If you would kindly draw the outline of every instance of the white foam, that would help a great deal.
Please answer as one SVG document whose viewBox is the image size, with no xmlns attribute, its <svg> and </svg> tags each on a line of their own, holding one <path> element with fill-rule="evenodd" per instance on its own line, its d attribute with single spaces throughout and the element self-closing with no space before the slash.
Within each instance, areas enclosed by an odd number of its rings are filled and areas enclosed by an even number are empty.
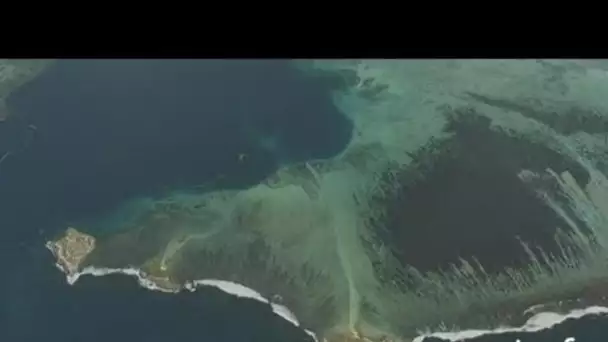
<svg viewBox="0 0 608 342">
<path fill-rule="evenodd" d="M 151 290 L 169 293 L 175 293 L 179 292 L 179 289 L 164 288 L 158 285 L 147 277 L 143 272 L 138 269 L 132 268 L 107 268 L 87 267 L 79 272 L 67 276 L 67 280 L 70 285 L 72 285 L 83 275 L 89 275 L 99 277 L 114 274 L 122 274 L 136 277 L 140 286 Z"/>
<path fill-rule="evenodd" d="M 476 329 L 448 332 L 439 332 L 417 336 L 412 342 L 421 342 L 428 337 L 433 337 L 455 341 L 473 338 L 485 335 L 501 334 L 511 332 L 533 332 L 548 329 L 568 319 L 576 319 L 588 315 L 608 314 L 608 307 L 592 306 L 587 308 L 573 310 L 566 314 L 560 314 L 549 312 L 542 312 L 537 314 L 532 317 L 521 327 L 503 327 L 492 330 L 474 330 Z"/>
<path fill-rule="evenodd" d="M 186 283 L 180 287 L 163 287 L 151 280 L 145 272 L 135 268 L 113 268 L 87 267 L 78 272 L 71 274 L 67 274 L 67 282 L 72 286 L 82 275 L 101 276 L 116 274 L 122 274 L 134 277 L 136 278 L 140 286 L 151 290 L 169 293 L 178 293 L 185 289 L 192 292 L 201 286 L 210 286 L 215 287 L 226 293 L 242 298 L 250 298 L 270 305 L 274 313 L 298 327 L 300 327 L 300 323 L 293 312 L 289 310 L 286 306 L 275 303 L 273 303 L 258 292 L 241 284 L 223 280 L 215 279 L 204 279 L 191 281 Z M 316 335 L 311 331 L 307 329 L 303 329 L 305 333 L 312 337 L 317 342 L 318 342 Z M 55 264 L 59 269 L 66 272 L 60 264 Z"/>
<path fill-rule="evenodd" d="M 532 312 L 537 310 L 546 305 L 544 304 L 536 304 L 538 305 L 534 305 L 525 310 L 523 313 L 525 315 Z"/>
<path fill-rule="evenodd" d="M 197 280 L 187 283 L 184 287 L 191 291 L 195 291 L 197 286 L 210 286 L 218 288 L 227 293 L 234 295 L 238 297 L 250 298 L 266 303 L 270 302 L 265 298 L 258 292 L 254 290 L 243 285 L 228 281 L 212 279 L 205 279 L 203 280 Z"/>
<path fill-rule="evenodd" d="M 541 327 L 550 326 L 555 322 L 559 322 L 561 318 L 561 315 L 554 312 L 540 312 L 529 319 L 526 324 L 531 327 Z"/>
</svg>

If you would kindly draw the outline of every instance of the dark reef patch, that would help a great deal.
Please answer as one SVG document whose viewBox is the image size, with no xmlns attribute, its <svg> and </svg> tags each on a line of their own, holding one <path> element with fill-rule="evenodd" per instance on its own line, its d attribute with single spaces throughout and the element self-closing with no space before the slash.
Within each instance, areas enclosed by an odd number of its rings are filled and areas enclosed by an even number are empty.
<svg viewBox="0 0 608 342">
<path fill-rule="evenodd" d="M 488 272 L 499 271 L 508 266 L 521 266 L 529 260 L 517 237 L 535 247 L 540 247 L 549 253 L 558 251 L 554 238 L 557 228 L 567 228 L 561 219 L 537 197 L 533 190 L 517 177 L 522 168 L 540 173 L 549 167 L 559 173 L 568 170 L 580 184 L 588 183 L 588 175 L 580 166 L 545 147 L 527 142 L 490 129 L 488 119 L 468 109 L 453 112 L 447 129 L 455 135 L 445 141 L 433 143 L 414 156 L 414 166 L 397 174 L 391 181 L 399 185 L 394 197 L 387 200 L 388 210 L 385 220 L 390 236 L 387 241 L 392 241 L 401 261 L 422 270 L 435 270 L 447 267 L 451 263 L 459 263 L 458 258 L 470 260 L 475 256 Z"/>
</svg>

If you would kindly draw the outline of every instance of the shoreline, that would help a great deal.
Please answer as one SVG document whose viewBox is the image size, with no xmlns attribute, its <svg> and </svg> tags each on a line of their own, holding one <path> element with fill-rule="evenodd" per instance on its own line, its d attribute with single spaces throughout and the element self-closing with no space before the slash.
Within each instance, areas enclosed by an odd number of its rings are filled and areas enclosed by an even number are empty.
<svg viewBox="0 0 608 342">
<path fill-rule="evenodd" d="M 55 266 L 66 275 L 66 280 L 69 285 L 73 285 L 83 276 L 91 276 L 98 277 L 115 274 L 121 274 L 136 278 L 139 285 L 146 289 L 171 294 L 187 291 L 194 292 L 200 287 L 205 286 L 214 287 L 228 294 L 241 298 L 249 298 L 269 305 L 274 313 L 299 328 L 312 337 L 315 342 L 319 342 L 317 335 L 313 332 L 302 327 L 294 313 L 286 306 L 276 303 L 265 297 L 255 290 L 238 283 L 219 279 L 202 279 L 189 281 L 181 285 L 172 282 L 167 278 L 152 276 L 141 270 L 133 267 L 125 268 L 108 268 L 88 266 L 78 270 L 78 265 L 66 265 L 66 258 L 59 255 L 63 251 L 56 242 L 49 241 L 45 245 L 57 259 Z M 445 331 L 425 332 L 420 331 L 418 336 L 414 337 L 410 342 L 423 342 L 428 338 L 437 338 L 452 341 L 459 341 L 483 336 L 498 335 L 505 333 L 530 333 L 549 329 L 564 322 L 569 319 L 577 319 L 589 315 L 608 315 L 608 307 L 591 304 L 584 308 L 575 308 L 567 312 L 558 313 L 550 310 L 543 310 L 549 305 L 543 304 L 537 304 L 525 309 L 522 314 L 530 316 L 524 324 L 518 327 L 505 326 L 494 329 L 469 329 Z"/>
<path fill-rule="evenodd" d="M 269 305 L 275 314 L 288 321 L 297 327 L 302 329 L 305 333 L 312 337 L 315 342 L 319 342 L 315 333 L 300 326 L 300 323 L 295 315 L 290 309 L 283 305 L 274 302 L 262 296 L 259 292 L 240 284 L 228 281 L 216 279 L 202 279 L 190 281 L 181 285 L 173 283 L 167 278 L 157 277 L 148 274 L 140 269 L 134 268 L 107 268 L 88 266 L 78 271 L 69 273 L 65 271 L 67 269 L 58 262 L 54 265 L 66 275 L 66 280 L 69 285 L 73 285 L 79 280 L 81 276 L 90 276 L 99 277 L 108 275 L 119 274 L 125 275 L 136 278 L 139 285 L 143 288 L 150 290 L 171 294 L 175 294 L 184 291 L 195 292 L 198 287 L 207 286 L 216 288 L 228 294 L 241 298 L 249 298 Z M 55 254 L 52 249 L 52 244 L 50 241 L 46 246 Z"/>
</svg>

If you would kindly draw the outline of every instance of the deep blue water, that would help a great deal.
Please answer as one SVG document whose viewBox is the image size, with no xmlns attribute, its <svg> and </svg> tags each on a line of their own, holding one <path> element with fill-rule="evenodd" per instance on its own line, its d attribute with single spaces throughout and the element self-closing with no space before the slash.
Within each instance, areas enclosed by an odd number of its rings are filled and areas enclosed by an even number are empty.
<svg viewBox="0 0 608 342">
<path fill-rule="evenodd" d="M 82 278 L 73 288 L 67 285 L 63 276 L 53 265 L 52 258 L 43 243 L 65 229 L 67 225 L 106 213 L 123 200 L 138 195 L 159 195 L 175 187 L 187 187 L 210 183 L 219 188 L 242 187 L 258 182 L 283 162 L 328 157 L 340 151 L 350 138 L 351 125 L 334 107 L 324 86 L 304 77 L 285 62 L 175 61 L 87 61 L 61 61 L 37 79 L 11 96 L 8 103 L 15 116 L 0 127 L 0 153 L 14 151 L 0 166 L 0 255 L 3 275 L 0 285 L 0 341 L 292 341 L 307 340 L 307 336 L 284 320 L 273 315 L 266 306 L 210 290 L 191 294 L 168 295 L 140 289 L 134 280 L 126 277 Z M 258 142 L 262 135 L 273 135 L 277 148 Z"/>
</svg>

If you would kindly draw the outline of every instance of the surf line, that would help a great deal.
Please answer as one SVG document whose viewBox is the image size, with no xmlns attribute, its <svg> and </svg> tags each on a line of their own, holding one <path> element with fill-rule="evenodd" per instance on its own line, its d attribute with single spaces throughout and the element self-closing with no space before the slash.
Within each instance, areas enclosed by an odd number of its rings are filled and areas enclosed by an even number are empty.
<svg viewBox="0 0 608 342">
<path fill-rule="evenodd" d="M 565 338 L 563 342 L 576 342 L 576 339 L 573 337 L 569 337 Z M 525 342 L 520 339 L 516 339 L 516 341 L 514 342 Z"/>
</svg>

